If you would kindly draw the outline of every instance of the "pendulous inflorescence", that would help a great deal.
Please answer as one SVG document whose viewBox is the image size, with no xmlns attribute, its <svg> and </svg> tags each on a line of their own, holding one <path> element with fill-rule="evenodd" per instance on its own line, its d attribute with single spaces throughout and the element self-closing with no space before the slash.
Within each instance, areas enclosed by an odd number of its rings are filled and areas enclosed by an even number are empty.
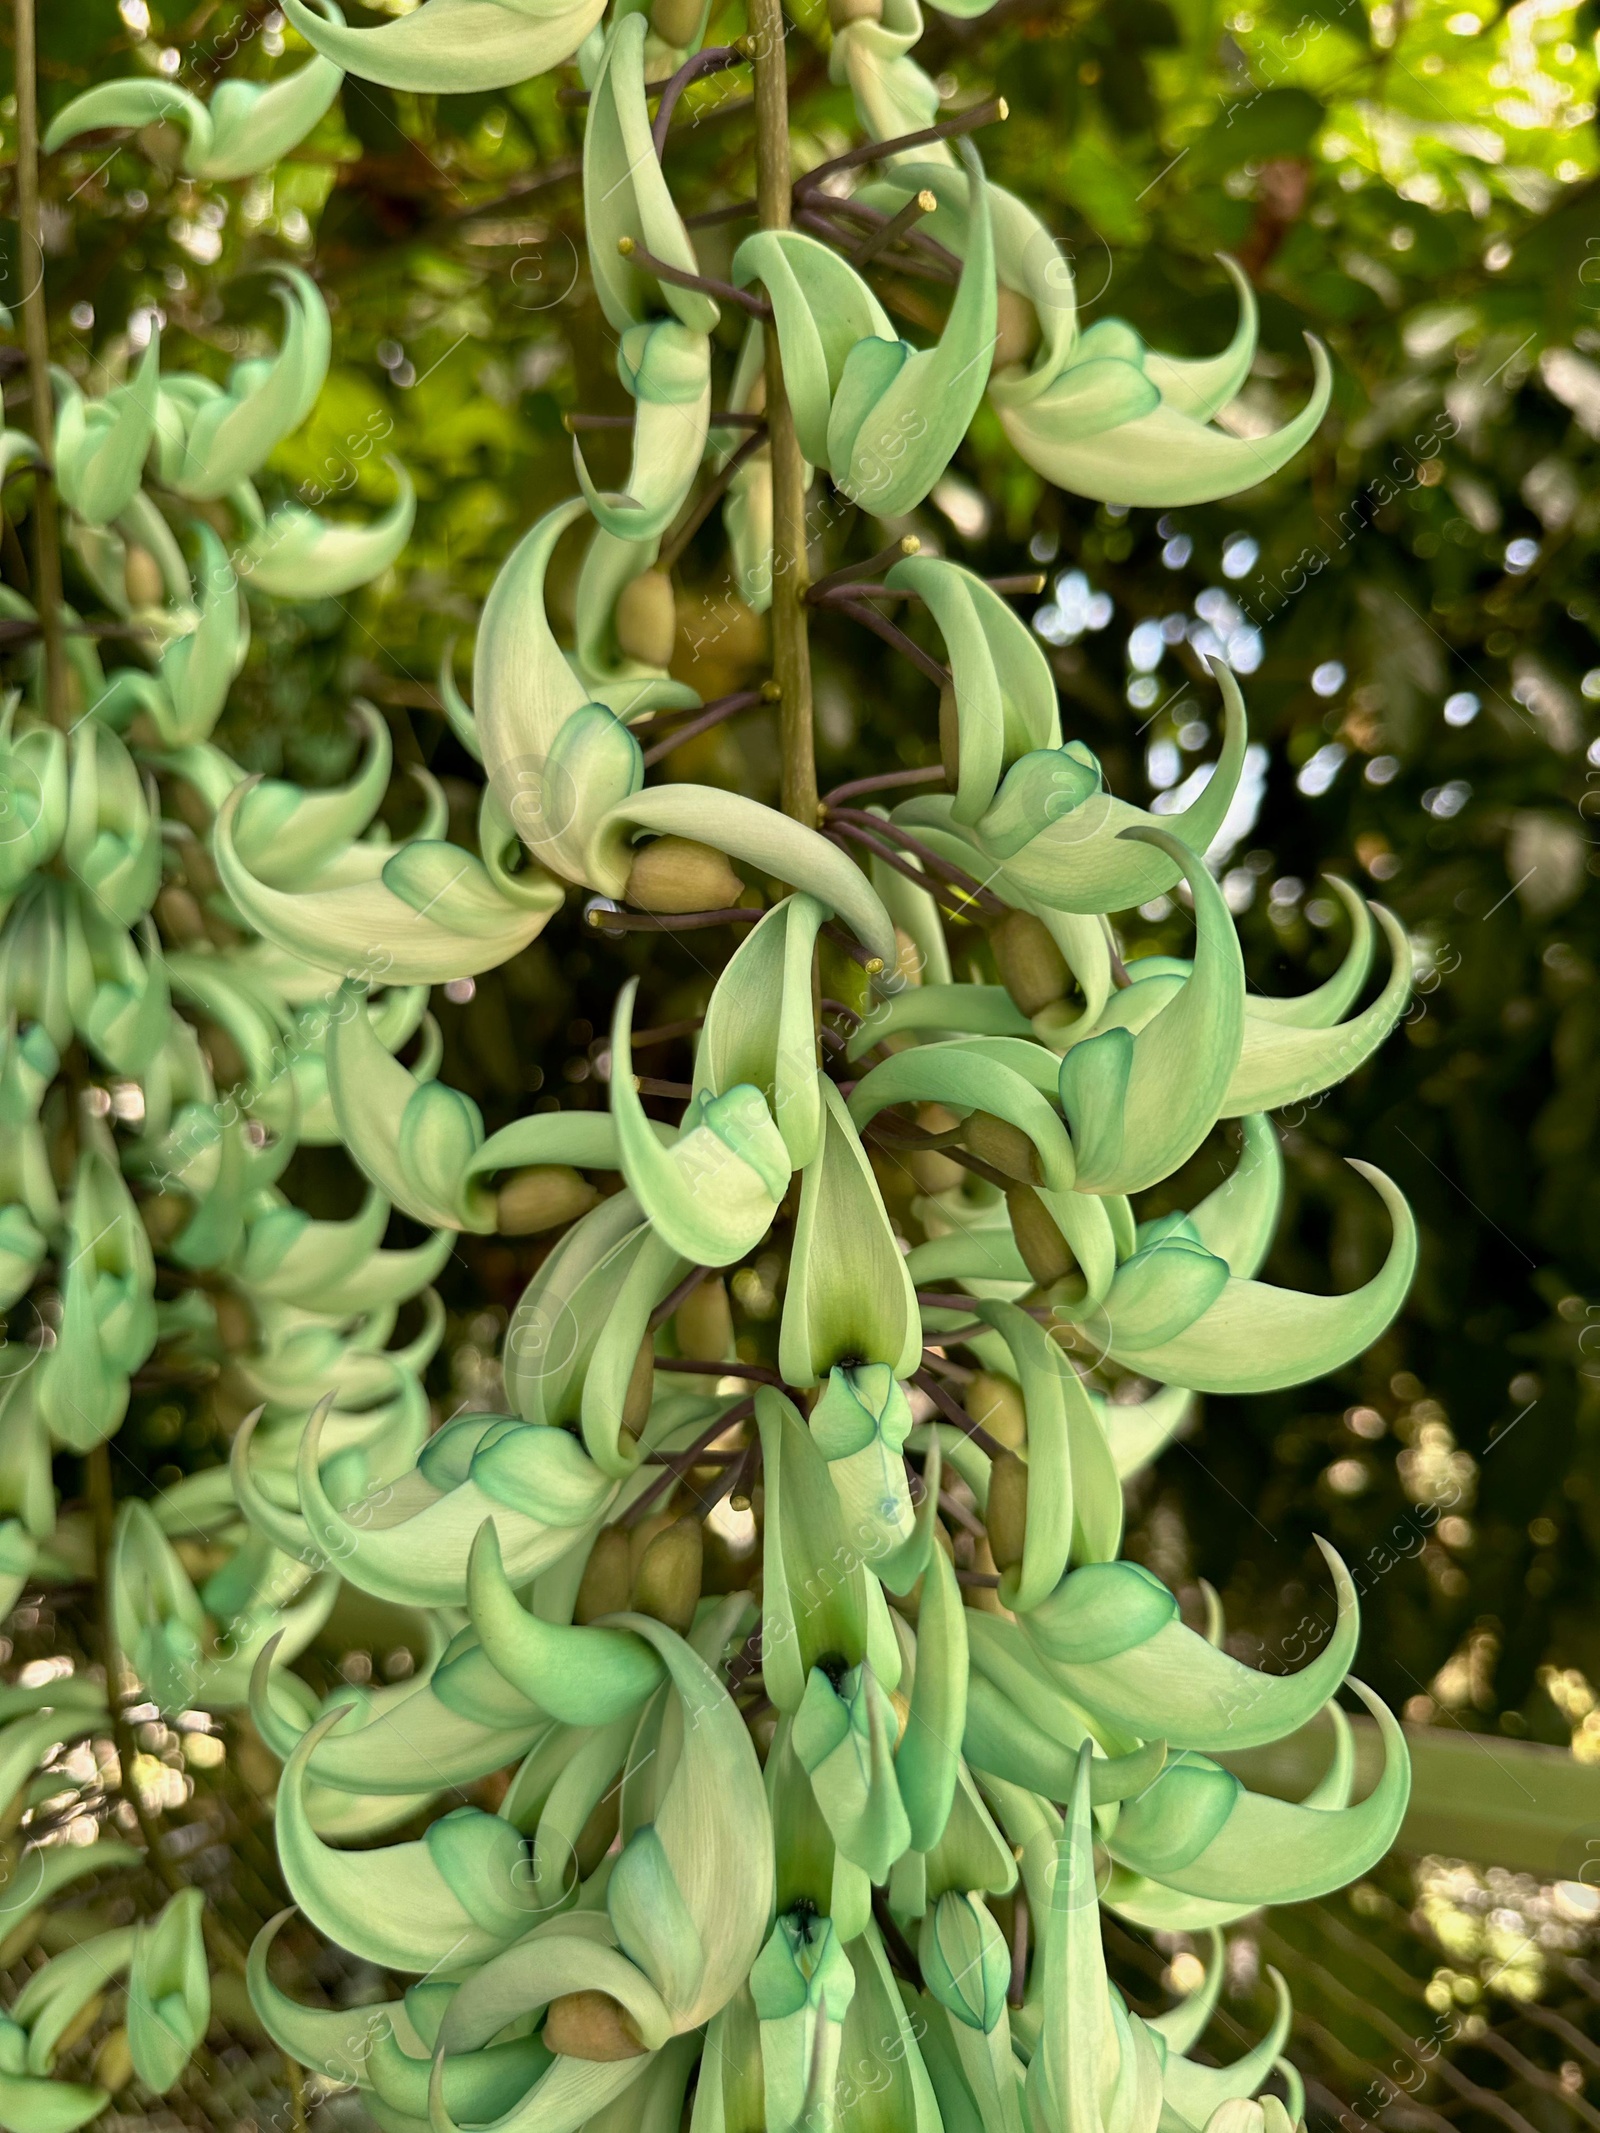
<svg viewBox="0 0 1600 2133">
<path fill-rule="evenodd" d="M 573 421 L 574 487 L 508 554 L 479 620 L 469 703 L 447 663 L 439 685 L 456 736 L 484 770 L 474 849 L 451 842 L 438 784 L 403 842 L 374 825 L 392 770 L 387 726 L 360 704 L 361 762 L 336 789 L 247 777 L 212 736 L 248 647 L 251 601 L 307 599 L 369 583 L 403 552 L 415 495 L 363 527 L 263 502 L 256 477 L 323 385 L 331 324 L 313 275 L 279 268 L 280 344 L 221 379 L 164 369 L 159 335 L 101 397 L 57 374 L 53 437 L 0 436 L 5 465 L 49 460 L 73 567 L 123 632 L 56 631 L 14 590 L 2 602 L 29 651 L 0 725 L 9 832 L 0 844 L 0 1304 L 57 1299 L 6 1351 L 0 1440 L 0 1579 L 8 1603 L 82 1556 L 50 1479 L 53 1452 L 84 1459 L 99 1535 L 107 1672 L 4 1693 L 0 1781 L 15 1829 L 40 1761 L 140 1706 L 248 1717 L 281 1766 L 274 1828 L 284 1887 L 316 1933 L 396 1980 L 381 2008 L 312 2007 L 277 1980 L 274 1921 L 247 1954 L 253 2006 L 285 2055 L 361 2096 L 386 2133 L 691 2127 L 692 2132 L 1283 2133 L 1302 2111 L 1283 1984 L 1270 2030 L 1225 2066 L 1192 2057 L 1218 1999 L 1229 1923 L 1349 1882 L 1395 1840 L 1410 1782 L 1400 1729 L 1357 1681 L 1355 1587 L 1326 1545 L 1333 1627 L 1296 1673 L 1250 1669 L 1122 1550 L 1123 1486 L 1185 1428 L 1198 1394 L 1291 1387 L 1356 1358 L 1399 1310 L 1416 1260 L 1412 1216 L 1383 1174 L 1357 1163 L 1391 1225 L 1383 1266 L 1351 1294 L 1292 1295 L 1259 1279 L 1283 1198 L 1275 1109 L 1325 1091 L 1375 1053 L 1406 1004 L 1410 954 L 1398 922 L 1337 882 L 1351 937 L 1339 971 L 1297 1000 L 1248 994 L 1233 919 L 1206 863 L 1245 762 L 1246 706 L 1224 666 L 1221 756 L 1187 810 L 1158 817 L 1110 794 L 1007 590 L 899 535 L 988 403 L 1020 457 L 1076 496 L 1163 507 L 1228 496 L 1288 464 L 1328 404 L 1326 355 L 1304 412 L 1265 439 L 1216 426 L 1252 362 L 1254 298 L 1220 356 L 1168 358 L 1115 318 L 1081 326 L 1067 259 L 1027 204 L 986 180 L 977 142 L 999 104 L 940 120 L 915 0 L 834 0 L 829 68 L 853 96 L 861 143 L 820 168 L 791 170 L 782 17 L 764 0 L 726 46 L 685 0 L 431 0 L 377 28 L 281 0 L 313 56 L 272 84 L 102 83 L 55 119 L 48 153 L 104 127 L 168 127 L 195 179 L 245 179 L 301 141 L 352 76 L 415 92 L 481 92 L 575 60 L 586 92 L 583 179 L 590 275 L 634 412 L 626 488 L 601 486 Z M 716 961 L 685 1086 L 649 1081 L 633 981 L 616 991 L 605 1110 L 539 1110 L 487 1136 L 475 1102 L 443 1082 L 428 989 L 507 963 L 573 893 L 596 936 L 690 927 Z M 0 2020 L 0 2120 L 20 2133 L 72 2133 L 132 2080 L 167 2092 L 206 2033 L 219 1946 L 192 1888 L 152 1917 L 53 1958 Z M 814 792 L 807 629 L 871 627 L 925 674 L 942 767 Z M 423 1383 L 444 1324 L 433 1283 L 461 1231 L 549 1239 L 503 1342 L 504 1412 L 437 1417 Z M 230 1363 L 253 1403 L 222 1466 L 117 1502 L 107 1448 L 156 1349 Z M 752 226 L 712 276 L 662 164 L 673 107 L 698 78 L 739 66 L 755 73 Z M 772 619 L 773 679 L 712 706 L 670 672 L 679 558 L 716 509 L 739 596 Z M 427 1618 L 426 1661 L 404 1682 L 320 1696 L 295 1668 L 346 1590 Z M 782 719 L 786 807 L 656 773 L 674 738 L 765 699 Z M 1134 2014 L 1106 1975 L 1100 1912 L 1210 1940 L 1205 1985 L 1160 2018 Z M 1335 1747 L 1326 1777 L 1299 1803 L 1253 1794 L 1217 1758 L 1294 1733 L 1325 1713 Z M 313 1220 L 278 1183 L 300 1147 L 342 1148 L 370 1188 L 352 1220 Z M 73 1880 L 140 1857 L 110 1834 L 91 1846 L 31 1845 L 21 1926 Z M 869 278 L 890 253 L 949 290 L 941 330 L 909 344 Z M 1117 916 L 1169 894 L 1193 913 L 1192 952 L 1123 962 Z M 773 1355 L 738 1344 L 728 1284 L 759 1262 L 782 1293 Z M 1134 1203 L 1212 1141 L 1232 1167 L 1189 1211 L 1142 1219 Z M 82 2082 L 55 2068 L 121 1979 L 127 2011 Z M 1383 1773 L 1356 1801 L 1346 1684 L 1377 1720 Z M 580 550 L 571 644 L 557 638 L 546 587 L 559 543 Z M 223 1088 L 200 1028 L 224 1031 L 246 1074 Z M 394 1209 L 431 1232 L 414 1248 L 384 1248 Z M 828 533 L 808 542 L 803 503 L 829 496 Z M 138 1096 L 113 1117 L 89 1095 L 108 1081 Z M 392 1346 L 398 1312 L 419 1298 L 423 1330 Z"/>
</svg>

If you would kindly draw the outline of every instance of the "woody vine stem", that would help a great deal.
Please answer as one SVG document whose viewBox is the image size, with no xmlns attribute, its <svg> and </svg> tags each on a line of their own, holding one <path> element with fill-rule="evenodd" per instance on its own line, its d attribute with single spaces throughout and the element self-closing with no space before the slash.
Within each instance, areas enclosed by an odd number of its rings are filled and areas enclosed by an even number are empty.
<svg viewBox="0 0 1600 2133">
<path fill-rule="evenodd" d="M 62 577 L 58 507 L 49 463 L 54 429 L 39 189 L 39 146 L 35 0 L 14 0 L 14 55 L 18 129 L 16 189 L 20 269 L 25 279 L 19 305 L 23 324 L 32 425 L 42 459 L 34 474 L 36 499 L 33 511 L 33 568 L 44 659 L 46 707 L 54 724 L 67 723 L 66 675 L 62 629 Z"/>
<path fill-rule="evenodd" d="M 774 673 L 779 689 L 783 809 L 809 828 L 817 824 L 818 800 L 814 747 L 812 682 L 806 618 L 807 546 L 805 515 L 805 471 L 784 379 L 778 335 L 774 328 L 764 335 L 764 367 L 768 437 L 772 465 L 773 521 L 771 630 Z M 786 229 L 790 226 L 791 182 L 787 80 L 787 40 L 781 0 L 750 0 L 749 19 L 753 39 L 758 213 L 763 229 Z"/>
</svg>

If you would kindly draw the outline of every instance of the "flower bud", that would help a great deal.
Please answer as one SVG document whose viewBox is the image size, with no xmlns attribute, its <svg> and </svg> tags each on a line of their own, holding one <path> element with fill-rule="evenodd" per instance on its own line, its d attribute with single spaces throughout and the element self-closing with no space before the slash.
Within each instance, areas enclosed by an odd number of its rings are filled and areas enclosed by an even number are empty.
<svg viewBox="0 0 1600 2133">
<path fill-rule="evenodd" d="M 1036 1185 L 1043 1179 L 1035 1145 L 1020 1128 L 979 1110 L 966 1119 L 962 1135 L 963 1145 L 975 1156 L 1000 1173 L 1025 1185 Z"/>
<path fill-rule="evenodd" d="M 631 1583 L 629 1535 L 621 1526 L 607 1526 L 596 1536 L 583 1574 L 574 1608 L 574 1622 L 584 1626 L 604 1616 L 625 1611 L 628 1606 Z"/>
<path fill-rule="evenodd" d="M 721 1276 L 709 1276 L 699 1282 L 678 1308 L 673 1321 L 674 1334 L 680 1354 L 689 1359 L 723 1360 L 731 1353 L 734 1338 L 731 1310 L 726 1284 Z"/>
<path fill-rule="evenodd" d="M 659 837 L 640 848 L 634 859 L 624 893 L 626 901 L 643 910 L 668 915 L 731 907 L 742 895 L 744 885 L 722 852 L 693 840 L 670 835 Z"/>
<path fill-rule="evenodd" d="M 140 1217 L 151 1244 L 158 1251 L 168 1247 L 194 1216 L 195 1203 L 181 1193 L 161 1192 L 139 1203 Z"/>
<path fill-rule="evenodd" d="M 1023 1561 L 1028 1489 L 1028 1467 L 1014 1451 L 1006 1450 L 995 1456 L 992 1462 L 985 1518 L 985 1526 L 996 1571 L 1001 1575 Z"/>
<path fill-rule="evenodd" d="M 829 22 L 835 35 L 858 21 L 880 22 L 883 14 L 883 0 L 829 0 Z"/>
<path fill-rule="evenodd" d="M 662 570 L 647 570 L 629 581 L 616 598 L 614 624 L 619 651 L 626 657 L 662 669 L 670 663 L 676 636 L 676 603 L 670 576 Z M 658 0 L 657 12 L 674 7 L 675 0 Z M 676 44 L 689 41 L 669 38 L 665 41 Z M 698 5 L 698 0 L 684 0 L 684 4 Z"/>
<path fill-rule="evenodd" d="M 137 609 L 158 606 L 164 603 L 166 592 L 165 580 L 155 556 L 142 545 L 130 542 L 127 547 L 124 566 L 124 589 L 130 607 Z"/>
<path fill-rule="evenodd" d="M 632 1610 L 659 1620 L 682 1635 L 692 1626 L 701 1590 L 703 1563 L 703 1535 L 698 1517 L 682 1517 L 654 1537 L 645 1550 L 633 1583 Z"/>
<path fill-rule="evenodd" d="M 1037 1192 L 1026 1186 L 1017 1186 L 1007 1192 L 1007 1208 L 1017 1247 L 1035 1283 L 1045 1289 L 1075 1270 L 1077 1263 L 1066 1240 Z"/>
<path fill-rule="evenodd" d="M 104 1994 L 94 1994 L 76 2013 L 55 2040 L 55 2050 L 58 2055 L 66 2055 L 94 2026 L 104 2009 L 105 1999 Z"/>
<path fill-rule="evenodd" d="M 115 2094 L 128 2084 L 134 2072 L 127 2025 L 118 2025 L 104 2039 L 98 2048 L 93 2063 L 92 2078 L 95 2085 Z"/>
<path fill-rule="evenodd" d="M 987 2034 L 996 2028 L 1005 2010 L 1011 1967 L 1006 1945 L 990 1912 L 978 1897 L 960 1891 L 946 1891 L 923 1917 L 917 1953 L 926 1986 L 941 2005 L 960 2022 Z"/>
<path fill-rule="evenodd" d="M 186 135 L 182 128 L 169 119 L 159 119 L 142 127 L 136 137 L 138 147 L 146 158 L 169 176 L 177 172 L 182 161 L 188 144 Z"/>
<path fill-rule="evenodd" d="M 1231 2099 L 1219 2105 L 1206 2122 L 1205 2133 L 1293 2133 L 1293 2124 L 1283 2103 L 1276 2097 L 1265 2095 L 1257 2099 L 1245 2098 Z"/>
<path fill-rule="evenodd" d="M 549 2004 L 542 2037 L 551 2052 L 589 2061 L 617 2061 L 642 2056 L 646 2050 L 633 2019 L 617 2000 L 599 1990 L 587 1989 L 561 1996 Z"/>
<path fill-rule="evenodd" d="M 207 938 L 207 931 L 201 906 L 190 890 L 176 883 L 169 883 L 160 890 L 153 910 L 163 933 L 177 946 L 187 947 Z"/>
<path fill-rule="evenodd" d="M 496 1201 L 496 1231 L 503 1235 L 530 1235 L 565 1226 L 594 1205 L 599 1196 L 594 1187 L 575 1170 L 564 1165 L 537 1165 L 518 1172 L 500 1189 Z"/>
<path fill-rule="evenodd" d="M 959 726 L 956 696 L 953 684 L 948 682 L 942 686 L 938 709 L 938 731 L 940 755 L 947 782 L 953 791 L 958 787 L 960 763 Z"/>
<path fill-rule="evenodd" d="M 1043 922 L 1031 912 L 1011 910 L 991 929 L 989 938 L 1002 982 L 1020 1011 L 1030 1017 L 1064 996 L 1070 974 L 1065 958 Z"/>
<path fill-rule="evenodd" d="M 1002 280 L 997 288 L 997 328 L 990 369 L 995 372 L 1028 361 L 1038 343 L 1040 331 L 1038 316 L 1033 304 L 1022 294 L 1010 288 Z"/>
<path fill-rule="evenodd" d="M 965 1175 L 963 1167 L 949 1156 L 937 1150 L 921 1149 L 912 1152 L 908 1165 L 920 1190 L 931 1197 L 960 1187 Z M 940 1104 L 930 1102 L 919 1105 L 916 1113 L 918 1125 L 927 1133 L 941 1135 L 958 1131 L 960 1123 L 955 1113 Z"/>
<path fill-rule="evenodd" d="M 620 1787 L 613 1786 L 597 1803 L 574 1842 L 573 1851 L 576 1870 L 580 1880 L 586 1880 L 597 1868 L 606 1855 L 618 1833 L 620 1820 Z"/>
<path fill-rule="evenodd" d="M 641 1341 L 624 1396 L 621 1421 L 622 1436 L 636 1441 L 642 1433 L 650 1412 L 653 1395 L 655 1359 L 653 1336 L 647 1332 Z"/>
<path fill-rule="evenodd" d="M 1020 1388 L 1013 1379 L 980 1371 L 967 1388 L 963 1404 L 972 1420 L 1010 1451 L 1020 1450 L 1027 1441 L 1026 1412 Z"/>
</svg>

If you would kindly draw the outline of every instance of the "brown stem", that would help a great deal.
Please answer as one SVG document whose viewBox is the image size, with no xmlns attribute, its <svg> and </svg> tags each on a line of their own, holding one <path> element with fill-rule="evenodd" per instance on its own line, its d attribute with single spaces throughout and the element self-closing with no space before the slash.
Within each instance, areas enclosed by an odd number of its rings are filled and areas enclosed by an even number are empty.
<svg viewBox="0 0 1600 2133">
<path fill-rule="evenodd" d="M 785 382 L 777 332 L 763 332 L 766 403 L 773 477 L 772 630 L 774 674 L 781 693 L 780 731 L 783 811 L 809 828 L 816 826 L 817 812 L 813 687 L 804 600 L 809 571 L 805 504 L 806 476 Z M 791 177 L 786 36 L 782 0 L 749 0 L 749 22 L 754 43 L 758 214 L 763 229 L 787 229 L 791 222 Z"/>
<path fill-rule="evenodd" d="M 592 929 L 611 935 L 619 935 L 627 931 L 674 932 L 702 929 L 723 924 L 756 923 L 765 915 L 764 909 L 741 905 L 694 913 L 661 915 L 623 910 L 619 907 L 607 907 L 605 899 L 594 899 L 585 909 L 585 921 Z"/>
<path fill-rule="evenodd" d="M 833 807 L 841 802 L 874 792 L 910 785 L 922 785 L 946 782 L 946 772 L 941 764 L 914 770 L 884 773 L 849 781 L 834 788 L 822 798 L 822 806 Z"/>
<path fill-rule="evenodd" d="M 642 760 L 645 767 L 652 767 L 680 745 L 743 711 L 775 699 L 777 692 L 774 683 L 757 688 L 740 691 L 714 702 L 668 736 L 644 752 Z"/>
<path fill-rule="evenodd" d="M 818 189 L 826 178 L 838 172 L 895 156 L 915 147 L 971 133 L 1008 116 L 1008 107 L 1004 98 L 992 98 L 966 112 L 927 128 L 889 139 L 865 143 L 810 170 L 801 182 L 803 190 L 809 193 Z"/>
<path fill-rule="evenodd" d="M 652 1333 L 673 1316 L 678 1308 L 705 1278 L 710 1269 L 703 1266 L 695 1266 L 683 1279 L 656 1307 L 650 1316 L 649 1328 Z"/>
<path fill-rule="evenodd" d="M 851 263 L 859 269 L 907 233 L 920 218 L 935 211 L 938 205 L 936 197 L 931 191 L 923 190 L 908 199 L 897 212 L 865 236 L 850 253 Z"/>
<path fill-rule="evenodd" d="M 817 579 L 808 592 L 808 600 L 814 604 L 840 586 L 873 579 L 897 563 L 920 552 L 922 542 L 916 535 L 907 535 L 862 562 L 840 567 Z"/>
<path fill-rule="evenodd" d="M 835 808 L 829 811 L 833 819 L 845 823 L 852 823 L 891 842 L 918 859 L 926 871 L 951 884 L 964 898 L 977 903 L 992 916 L 1001 916 L 1007 908 L 1003 901 L 968 872 L 944 858 L 923 841 L 893 822 L 859 809 Z"/>
<path fill-rule="evenodd" d="M 19 261 L 25 285 L 20 299 L 30 392 L 30 422 L 42 458 L 34 473 L 33 532 L 35 605 L 40 618 L 44 666 L 44 707 L 51 722 L 63 726 L 68 720 L 67 672 L 62 624 L 62 575 L 58 500 L 50 464 L 53 447 L 53 398 L 49 370 L 49 337 L 39 190 L 39 153 L 35 0 L 14 0 L 15 79 L 18 131 L 16 183 Z"/>
<path fill-rule="evenodd" d="M 664 155 L 668 130 L 677 104 L 685 90 L 694 82 L 746 62 L 750 55 L 741 46 L 709 47 L 686 61 L 662 87 L 652 130 L 653 142 L 658 159 Z"/>
<path fill-rule="evenodd" d="M 849 597 L 846 590 L 827 597 L 826 604 L 867 628 L 908 659 L 941 689 L 949 683 L 949 671 L 897 626 L 863 603 Z"/>
<path fill-rule="evenodd" d="M 752 217 L 758 212 L 754 200 L 739 200 L 720 206 L 696 212 L 683 218 L 685 227 L 690 229 L 715 226 L 728 222 Z"/>
<path fill-rule="evenodd" d="M 998 1456 L 1005 1448 L 965 1412 L 931 1373 L 922 1368 L 913 1373 L 912 1382 L 929 1395 L 943 1418 L 959 1429 L 993 1457 Z"/>
<path fill-rule="evenodd" d="M 670 530 L 661 547 L 654 568 L 663 573 L 669 572 L 681 556 L 691 539 L 724 493 L 743 464 L 757 452 L 766 440 L 763 431 L 757 431 L 747 438 L 706 485 L 677 526 Z"/>
<path fill-rule="evenodd" d="M 771 306 L 765 298 L 720 279 L 678 267 L 661 259 L 626 236 L 618 240 L 619 253 L 659 280 L 712 296 L 716 299 L 746 309 L 753 317 L 771 319 Z"/>
</svg>

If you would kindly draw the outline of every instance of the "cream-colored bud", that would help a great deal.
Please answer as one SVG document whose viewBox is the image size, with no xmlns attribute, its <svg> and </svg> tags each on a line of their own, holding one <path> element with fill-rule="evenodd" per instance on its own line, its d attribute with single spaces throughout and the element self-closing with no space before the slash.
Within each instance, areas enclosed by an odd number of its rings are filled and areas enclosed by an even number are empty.
<svg viewBox="0 0 1600 2133">
<path fill-rule="evenodd" d="M 701 1591 L 703 1571 L 703 1535 L 698 1517 L 681 1517 L 655 1536 L 647 1547 L 635 1575 L 632 1602 L 633 1610 L 653 1617 L 683 1635 L 691 1628 Z"/>
<path fill-rule="evenodd" d="M 134 2070 L 128 2031 L 126 2025 L 118 2025 L 104 2039 L 98 2048 L 93 2063 L 92 2078 L 95 2085 L 115 2095 L 131 2080 Z"/>
<path fill-rule="evenodd" d="M 921 950 L 911 935 L 898 925 L 895 929 L 896 951 L 896 974 L 909 986 L 920 986 L 923 981 L 924 956 Z"/>
<path fill-rule="evenodd" d="M 168 883 L 158 893 L 154 907 L 154 914 L 163 933 L 177 946 L 187 947 L 207 938 L 204 914 L 198 900 L 188 888 L 176 883 Z"/>
<path fill-rule="evenodd" d="M 166 1249 L 187 1225 L 195 1210 L 195 1203 L 183 1194 L 162 1192 L 139 1202 L 139 1213 L 152 1247 L 158 1251 Z"/>
<path fill-rule="evenodd" d="M 624 656 L 652 666 L 665 668 L 671 661 L 676 635 L 676 603 L 670 576 L 661 570 L 647 570 L 629 581 L 618 596 L 613 616 L 618 646 Z"/>
<path fill-rule="evenodd" d="M 667 915 L 681 914 L 732 907 L 743 893 L 744 885 L 724 854 L 702 843 L 677 836 L 662 836 L 641 847 L 635 856 L 624 893 L 627 902 L 642 910 Z"/>
<path fill-rule="evenodd" d="M 931 1196 L 953 1190 L 960 1186 L 966 1174 L 961 1164 L 939 1150 L 916 1150 L 910 1155 L 909 1166 L 920 1191 Z M 918 1106 L 916 1115 L 919 1126 L 927 1133 L 941 1135 L 954 1132 L 961 1124 L 956 1114 L 942 1105 L 929 1102 Z"/>
<path fill-rule="evenodd" d="M 1024 1447 L 1027 1437 L 1026 1411 L 1020 1388 L 1014 1380 L 1002 1375 L 979 1372 L 965 1389 L 963 1404 L 970 1418 L 1001 1444 L 1014 1451 Z"/>
<path fill-rule="evenodd" d="M 599 1196 L 593 1185 L 575 1170 L 565 1165 L 538 1165 L 518 1172 L 499 1190 L 496 1202 L 496 1230 L 502 1235 L 526 1235 L 539 1233 L 568 1224 L 596 1204 Z"/>
<path fill-rule="evenodd" d="M 679 1306 L 674 1316 L 673 1329 L 680 1354 L 686 1358 L 722 1361 L 732 1352 L 734 1335 L 730 1301 L 724 1279 L 720 1275 L 704 1277 Z"/>
<path fill-rule="evenodd" d="M 586 1879 L 594 1872 L 606 1855 L 619 1830 L 621 1786 L 617 1785 L 610 1788 L 593 1809 L 574 1843 L 574 1856 L 579 1879 Z"/>
<path fill-rule="evenodd" d="M 829 19 L 832 30 L 837 34 L 855 23 L 863 21 L 881 22 L 883 13 L 883 0 L 829 0 Z"/>
<path fill-rule="evenodd" d="M 1077 1262 L 1067 1242 L 1037 1192 L 1025 1185 L 1007 1191 L 1008 1212 L 1018 1249 L 1035 1283 L 1044 1289 L 1076 1270 Z"/>
<path fill-rule="evenodd" d="M 1003 984 L 1020 1011 L 1030 1017 L 1064 996 L 1070 974 L 1066 959 L 1041 919 L 1028 911 L 1010 910 L 992 927 L 988 936 Z"/>
<path fill-rule="evenodd" d="M 149 550 L 137 543 L 129 543 L 126 550 L 124 569 L 124 589 L 130 607 L 137 609 L 162 605 L 166 591 L 165 581 L 157 559 Z"/>
<path fill-rule="evenodd" d="M 1027 362 L 1038 344 L 1040 333 L 1039 319 L 1033 304 L 1024 296 L 1001 282 L 997 291 L 997 333 L 990 367 L 995 371 Z"/>
<path fill-rule="evenodd" d="M 1012 1124 L 980 1111 L 972 1114 L 964 1125 L 962 1139 L 969 1152 L 998 1172 L 1023 1184 L 1038 1184 L 1043 1178 L 1036 1149 L 1028 1136 Z"/>
<path fill-rule="evenodd" d="M 617 2000 L 599 1990 L 587 1989 L 561 1996 L 549 2003 L 542 2038 L 549 2051 L 583 2060 L 609 2062 L 642 2056 L 646 2050 L 634 2021 Z"/>
<path fill-rule="evenodd" d="M 106 1997 L 102 1994 L 94 1994 L 79 2010 L 53 2042 L 56 2056 L 65 2056 L 94 2026 L 104 2009 Z"/>
<path fill-rule="evenodd" d="M 595 1537 L 583 1575 L 574 1608 L 574 1621 L 581 1626 L 627 1609 L 631 1590 L 630 1537 L 626 1530 L 617 1526 L 607 1526 Z"/>
<path fill-rule="evenodd" d="M 985 1525 L 995 1569 L 1001 1574 L 1020 1563 L 1023 1557 L 1027 1507 L 1028 1467 L 1015 1452 L 1006 1450 L 992 1459 L 985 1517 Z"/>
<path fill-rule="evenodd" d="M 938 731 L 940 756 L 948 785 L 954 790 L 958 786 L 960 765 L 959 730 L 956 695 L 953 684 L 947 682 L 941 689 L 938 711 Z"/>
</svg>

